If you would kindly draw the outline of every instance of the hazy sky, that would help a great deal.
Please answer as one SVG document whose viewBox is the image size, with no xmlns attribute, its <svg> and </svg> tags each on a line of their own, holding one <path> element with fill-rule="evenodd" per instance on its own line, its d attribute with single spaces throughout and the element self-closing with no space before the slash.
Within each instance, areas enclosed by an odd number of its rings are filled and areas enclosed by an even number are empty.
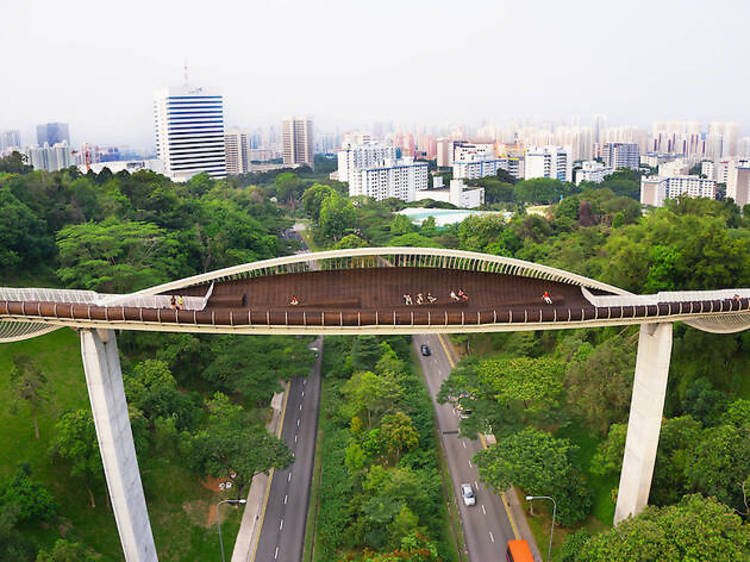
<svg viewBox="0 0 750 562">
<path fill-rule="evenodd" d="M 515 118 L 566 120 L 575 114 L 588 123 L 594 113 L 607 113 L 610 123 L 647 125 L 654 119 L 738 120 L 746 133 L 749 118 L 747 61 L 750 3 L 745 0 L 631 0 L 624 2 L 585 0 L 362 1 L 358 0 L 180 1 L 149 0 L 105 1 L 0 0 L 0 35 L 4 47 L 0 96 L 0 128 L 21 128 L 30 141 L 33 124 L 53 120 L 69 122 L 73 142 L 153 144 L 152 102 L 154 89 L 183 83 L 183 63 L 188 63 L 191 82 L 224 93 L 227 125 L 250 127 L 271 123 L 290 113 L 312 115 L 318 129 L 348 128 L 380 119 L 400 123 L 502 122 Z"/>
</svg>

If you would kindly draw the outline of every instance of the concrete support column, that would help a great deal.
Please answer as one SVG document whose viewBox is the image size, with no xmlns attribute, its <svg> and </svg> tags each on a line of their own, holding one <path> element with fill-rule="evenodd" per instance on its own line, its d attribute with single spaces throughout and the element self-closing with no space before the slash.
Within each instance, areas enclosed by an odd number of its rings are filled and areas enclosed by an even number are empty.
<svg viewBox="0 0 750 562">
<path fill-rule="evenodd" d="M 672 346 L 672 323 L 642 324 L 640 330 L 631 404 L 624 455 L 614 519 L 615 525 L 629 516 L 639 514 L 647 505 L 653 473 L 660 432 Z"/>
<path fill-rule="evenodd" d="M 80 331 L 82 357 L 96 431 L 108 489 L 125 558 L 129 562 L 149 562 L 158 560 L 151 529 L 133 441 L 114 331 L 85 329 Z"/>
</svg>

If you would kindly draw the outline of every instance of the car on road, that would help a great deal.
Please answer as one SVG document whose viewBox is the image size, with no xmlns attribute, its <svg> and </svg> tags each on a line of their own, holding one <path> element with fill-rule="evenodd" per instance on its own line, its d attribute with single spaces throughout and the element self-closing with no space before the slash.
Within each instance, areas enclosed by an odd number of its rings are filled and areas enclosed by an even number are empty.
<svg viewBox="0 0 750 562">
<path fill-rule="evenodd" d="M 470 506 L 475 505 L 476 501 L 476 497 L 472 488 L 471 484 L 467 483 L 461 483 L 461 493 L 463 501 L 466 506 Z"/>
<path fill-rule="evenodd" d="M 431 350 L 429 346 L 425 344 L 422 344 L 420 348 L 420 349 L 422 356 L 430 356 L 431 354 Z"/>
</svg>

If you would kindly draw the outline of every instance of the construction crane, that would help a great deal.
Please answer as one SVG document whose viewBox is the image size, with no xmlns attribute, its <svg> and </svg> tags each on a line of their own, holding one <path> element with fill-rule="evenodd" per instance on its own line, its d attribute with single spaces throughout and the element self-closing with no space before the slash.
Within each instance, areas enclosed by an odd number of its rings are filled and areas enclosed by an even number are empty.
<svg viewBox="0 0 750 562">
<path fill-rule="evenodd" d="M 90 152 L 88 146 L 84 145 L 83 150 L 79 151 L 75 150 L 71 151 L 71 152 L 75 157 L 79 152 L 82 153 L 86 167 L 87 173 L 91 171 L 90 162 Z"/>
</svg>

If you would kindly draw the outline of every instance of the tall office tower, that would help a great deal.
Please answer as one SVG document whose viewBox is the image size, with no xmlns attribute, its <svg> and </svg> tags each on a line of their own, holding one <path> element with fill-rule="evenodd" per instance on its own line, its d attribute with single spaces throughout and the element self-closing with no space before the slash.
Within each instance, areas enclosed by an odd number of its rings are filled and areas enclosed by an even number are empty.
<svg viewBox="0 0 750 562">
<path fill-rule="evenodd" d="M 313 139 L 313 125 L 312 120 L 303 118 L 292 117 L 282 120 L 281 133 L 282 143 L 283 163 L 286 165 L 302 164 L 314 169 Z"/>
<path fill-rule="evenodd" d="M 602 135 L 603 130 L 607 127 L 607 119 L 606 115 L 602 114 L 595 114 L 594 116 L 593 139 L 594 144 L 601 144 L 603 140 Z"/>
<path fill-rule="evenodd" d="M 571 151 L 569 147 L 553 146 L 550 145 L 542 147 L 533 147 L 528 149 L 525 156 L 525 171 L 524 175 L 525 179 L 538 178 L 550 178 L 568 182 L 572 182 L 572 158 L 570 157 Z"/>
<path fill-rule="evenodd" d="M 250 135 L 248 131 L 236 129 L 227 129 L 224 136 L 226 155 L 226 171 L 227 175 L 234 175 L 247 173 L 249 169 L 249 161 Z"/>
<path fill-rule="evenodd" d="M 392 162 L 396 160 L 396 147 L 375 142 L 368 142 L 356 145 L 343 147 L 338 153 L 338 180 L 349 182 L 349 196 L 362 195 L 361 173 L 362 169 L 370 168 L 388 161 Z"/>
<path fill-rule="evenodd" d="M 737 156 L 740 158 L 750 158 L 750 137 L 741 137 L 737 142 Z"/>
<path fill-rule="evenodd" d="M 67 123 L 51 122 L 52 123 L 41 124 L 36 127 L 37 135 L 37 145 L 42 146 L 46 143 L 52 146 L 63 141 L 70 144 L 69 127 Z"/>
<path fill-rule="evenodd" d="M 19 130 L 6 130 L 1 132 L 0 133 L 0 150 L 8 149 L 13 147 L 17 148 L 21 146 L 21 136 Z"/>
<path fill-rule="evenodd" d="M 223 96 L 206 93 L 200 88 L 163 89 L 155 93 L 154 108 L 157 154 L 164 164 L 165 174 L 176 181 L 185 181 L 194 175 L 203 172 L 214 178 L 222 178 L 226 176 L 226 160 L 224 130 Z"/>
<path fill-rule="evenodd" d="M 726 198 L 732 198 L 741 209 L 750 202 L 750 162 L 745 160 L 737 163 L 732 162 L 728 174 L 726 189 Z"/>
<path fill-rule="evenodd" d="M 444 137 L 436 139 L 437 161 L 437 167 L 442 168 L 451 166 L 453 157 L 453 140 Z"/>
<path fill-rule="evenodd" d="M 621 168 L 630 168 L 635 169 L 639 167 L 640 163 L 640 156 L 638 144 L 634 143 L 608 142 L 603 144 L 601 151 L 601 156 L 606 166 L 616 169 Z"/>
</svg>

